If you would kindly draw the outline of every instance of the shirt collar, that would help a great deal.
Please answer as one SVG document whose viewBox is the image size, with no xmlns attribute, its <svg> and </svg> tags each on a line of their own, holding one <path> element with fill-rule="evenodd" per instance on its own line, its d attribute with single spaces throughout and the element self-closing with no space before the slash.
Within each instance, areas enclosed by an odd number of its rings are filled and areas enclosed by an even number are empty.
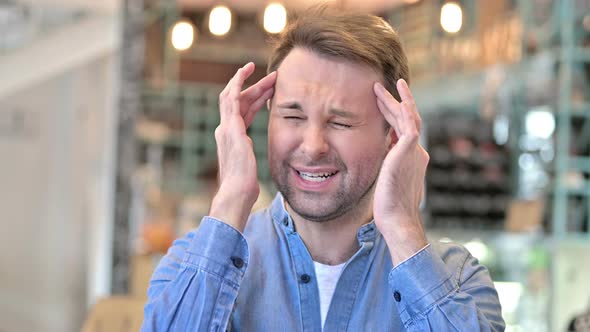
<svg viewBox="0 0 590 332">
<path fill-rule="evenodd" d="M 283 228 L 285 231 L 294 233 L 295 231 L 293 221 L 291 217 L 288 213 L 285 208 L 283 197 L 279 191 L 275 197 L 273 201 L 270 206 L 270 213 L 273 219 L 273 221 L 277 223 L 279 227 Z M 378 233 L 373 219 L 369 223 L 362 225 L 359 229 L 357 233 L 357 239 L 361 247 L 363 243 L 373 243 L 376 238 Z"/>
<path fill-rule="evenodd" d="M 286 210 L 284 206 L 284 201 L 282 196 L 279 191 L 270 205 L 270 213 L 274 222 L 278 223 L 280 227 L 281 227 L 290 232 L 295 232 L 292 218 L 290 216 Z"/>
</svg>

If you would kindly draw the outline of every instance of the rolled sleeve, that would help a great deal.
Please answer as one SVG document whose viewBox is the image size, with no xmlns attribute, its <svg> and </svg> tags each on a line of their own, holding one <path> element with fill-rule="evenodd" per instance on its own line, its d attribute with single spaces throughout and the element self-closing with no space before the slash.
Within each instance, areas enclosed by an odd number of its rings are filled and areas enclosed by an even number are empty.
<svg viewBox="0 0 590 332">
<path fill-rule="evenodd" d="M 402 321 L 406 324 L 415 317 L 422 314 L 432 306 L 457 290 L 458 286 L 454 281 L 451 274 L 441 258 L 435 251 L 430 244 L 413 256 L 400 264 L 391 270 L 388 281 L 397 305 Z"/>
<path fill-rule="evenodd" d="M 198 229 L 190 232 L 184 237 L 175 241 L 165 257 L 161 260 L 152 277 L 148 291 L 148 301 L 144 309 L 144 320 L 141 331 L 226 331 L 235 301 L 248 264 L 249 254 L 247 242 L 240 232 L 219 220 L 209 217 L 204 217 Z"/>
<path fill-rule="evenodd" d="M 185 255 L 183 262 L 185 264 L 218 276 L 234 284 L 239 284 L 247 268 L 249 259 L 249 253 L 247 241 L 244 237 L 238 230 L 223 222 L 213 217 L 204 217 L 194 237 L 190 243 Z"/>
</svg>

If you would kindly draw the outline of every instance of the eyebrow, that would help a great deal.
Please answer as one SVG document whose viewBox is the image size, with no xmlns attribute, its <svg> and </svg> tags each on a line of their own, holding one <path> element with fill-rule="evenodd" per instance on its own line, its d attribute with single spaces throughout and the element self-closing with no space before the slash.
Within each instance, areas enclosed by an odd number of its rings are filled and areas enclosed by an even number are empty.
<svg viewBox="0 0 590 332">
<path fill-rule="evenodd" d="M 297 102 L 287 102 L 277 105 L 278 108 L 289 109 L 295 109 L 301 111 L 303 110 L 301 105 Z"/>
</svg>

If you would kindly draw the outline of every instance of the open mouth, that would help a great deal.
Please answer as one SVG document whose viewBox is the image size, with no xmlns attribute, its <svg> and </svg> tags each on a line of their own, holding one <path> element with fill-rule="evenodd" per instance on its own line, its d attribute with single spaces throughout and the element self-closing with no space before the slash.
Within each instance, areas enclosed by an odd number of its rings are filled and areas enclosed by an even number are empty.
<svg viewBox="0 0 590 332">
<path fill-rule="evenodd" d="M 314 182 L 322 182 L 327 180 L 338 173 L 336 170 L 336 172 L 326 173 L 311 173 L 307 172 L 297 171 L 298 175 L 303 179 L 307 181 Z"/>
</svg>

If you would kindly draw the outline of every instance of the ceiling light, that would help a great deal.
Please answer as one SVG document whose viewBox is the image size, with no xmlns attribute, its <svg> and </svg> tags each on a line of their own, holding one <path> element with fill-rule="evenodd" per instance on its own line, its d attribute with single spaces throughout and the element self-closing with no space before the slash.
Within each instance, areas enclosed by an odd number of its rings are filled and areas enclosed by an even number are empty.
<svg viewBox="0 0 590 332">
<path fill-rule="evenodd" d="M 181 20 L 176 23 L 172 28 L 171 39 L 172 44 L 175 49 L 181 51 L 189 49 L 192 45 L 194 41 L 195 37 L 195 29 L 191 22 L 185 20 Z"/>
<path fill-rule="evenodd" d="M 442 27 L 446 32 L 451 33 L 457 33 L 461 29 L 462 25 L 462 10 L 459 4 L 454 2 L 446 2 L 441 9 L 440 23 Z"/>
<path fill-rule="evenodd" d="M 225 6 L 215 6 L 211 11 L 209 17 L 209 29 L 212 34 L 218 36 L 222 36 L 228 33 L 231 27 L 232 19 L 232 14 L 229 8 Z"/>
<path fill-rule="evenodd" d="M 287 21 L 287 13 L 285 8 L 282 4 L 276 3 L 271 3 L 265 8 L 264 15 L 264 19 L 263 23 L 264 25 L 264 29 L 268 32 L 274 34 L 281 32 L 285 28 Z"/>
<path fill-rule="evenodd" d="M 534 137 L 545 139 L 549 139 L 553 134 L 555 130 L 556 124 L 555 118 L 552 111 L 549 107 L 539 107 L 527 113 L 525 119 L 525 125 L 526 133 Z"/>
</svg>

